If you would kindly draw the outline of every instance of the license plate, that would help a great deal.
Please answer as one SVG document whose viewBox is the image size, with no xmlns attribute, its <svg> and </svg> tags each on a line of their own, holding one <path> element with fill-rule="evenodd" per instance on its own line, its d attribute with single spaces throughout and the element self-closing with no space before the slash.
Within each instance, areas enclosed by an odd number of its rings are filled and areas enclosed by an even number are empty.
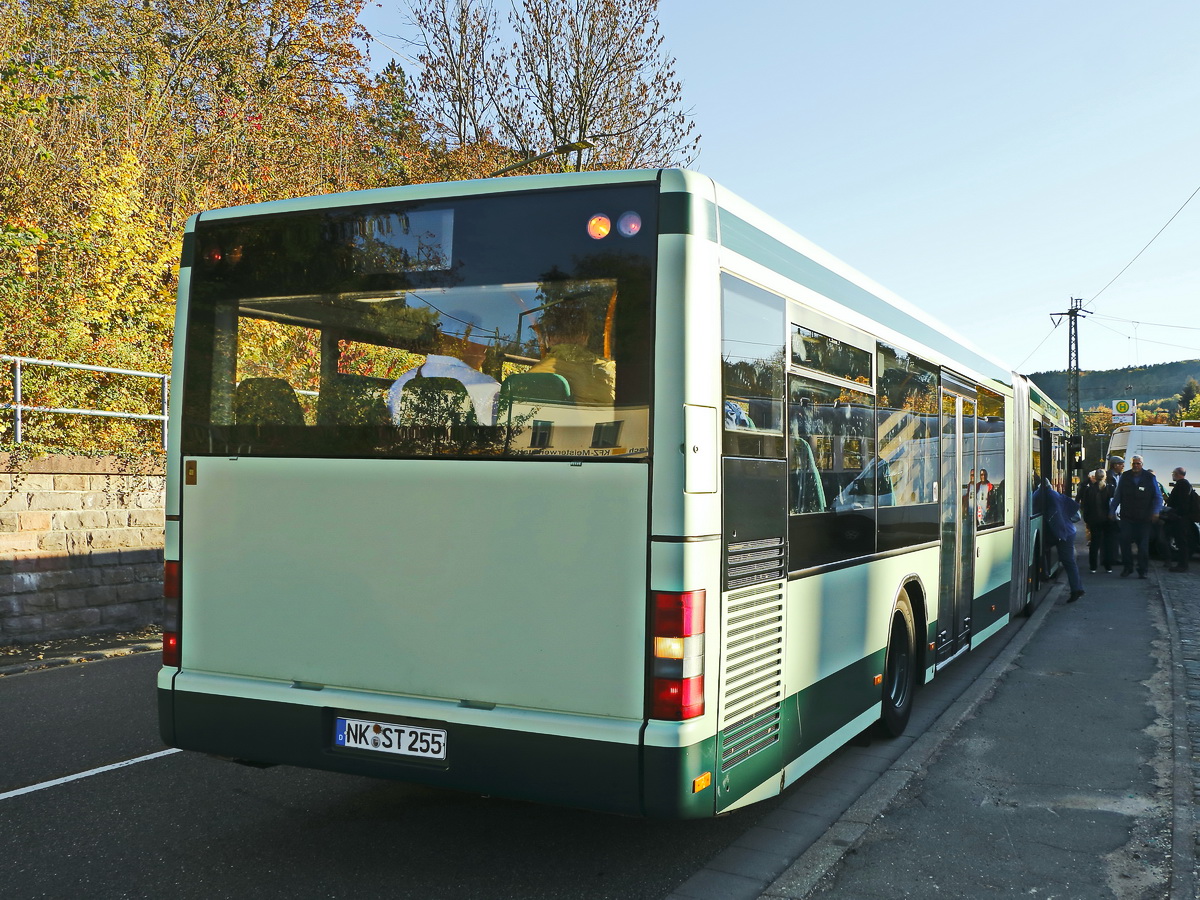
<svg viewBox="0 0 1200 900">
<path fill-rule="evenodd" d="M 342 717 L 338 717 L 335 723 L 334 743 L 338 747 L 441 760 L 446 758 L 447 741 L 445 730 Z"/>
</svg>

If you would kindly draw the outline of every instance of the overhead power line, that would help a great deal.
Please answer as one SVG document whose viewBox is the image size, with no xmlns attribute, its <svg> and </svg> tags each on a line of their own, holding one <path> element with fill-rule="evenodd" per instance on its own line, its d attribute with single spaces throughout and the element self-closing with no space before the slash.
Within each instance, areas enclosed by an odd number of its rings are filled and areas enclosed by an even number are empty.
<svg viewBox="0 0 1200 900">
<path fill-rule="evenodd" d="M 1035 355 L 1054 333 L 1059 324 L 1058 320 L 1054 320 L 1053 325 L 1050 331 L 1042 340 L 1016 367 L 1016 371 L 1023 371 L 1026 362 Z"/>
<path fill-rule="evenodd" d="M 1183 329 L 1185 326 L 1174 326 L 1158 325 L 1154 323 L 1146 323 L 1100 315 L 1096 315 L 1095 323 L 1106 330 L 1125 339 L 1136 341 L 1140 344 L 1148 344 L 1182 350 L 1193 353 L 1200 354 L 1200 347 L 1183 345 L 1150 339 L 1121 331 L 1106 324 L 1102 320 L 1109 320 L 1133 325 L 1135 328 L 1139 326 L 1166 327 Z M 1200 328 L 1186 327 L 1190 330 L 1200 330 Z"/>
<path fill-rule="evenodd" d="M 1085 310 L 1136 262 L 1183 210 L 1200 191 L 1199 185 L 1138 253 L 1106 284 L 1079 309 Z M 1021 369 L 1029 359 L 1037 353 L 1058 327 L 1059 320 L 1052 315 L 1054 326 L 1046 336 L 1021 362 L 1017 368 Z M 1103 317 L 1116 321 L 1126 322 L 1135 326 L 1144 325 L 1156 327 L 1169 327 L 1178 329 L 1199 330 L 1191 326 L 1161 325 L 1111 317 Z M 1146 341 L 1167 346 L 1179 346 L 1153 341 Z M 1125 335 L 1137 341 L 1138 337 Z M 1076 320 L 1073 316 L 1071 322 L 1073 326 Z M 1185 347 L 1179 349 L 1194 349 Z"/>
<path fill-rule="evenodd" d="M 1156 327 L 1169 328 L 1173 330 L 1191 330 L 1200 331 L 1200 326 L 1189 326 L 1172 323 L 1157 323 L 1135 320 L 1100 314 L 1095 314 L 1099 319 L 1130 324 L 1143 327 Z"/>
<path fill-rule="evenodd" d="M 1156 240 L 1200 191 L 1199 185 L 1179 208 L 1140 251 L 1099 291 L 1084 306 L 1089 306 L 1131 266 Z"/>
</svg>

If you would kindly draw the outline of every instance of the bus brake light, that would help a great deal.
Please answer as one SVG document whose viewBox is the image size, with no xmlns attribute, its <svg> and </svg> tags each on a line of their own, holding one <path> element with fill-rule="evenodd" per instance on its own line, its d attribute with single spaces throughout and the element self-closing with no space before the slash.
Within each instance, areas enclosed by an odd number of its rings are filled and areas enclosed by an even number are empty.
<svg viewBox="0 0 1200 900">
<path fill-rule="evenodd" d="M 704 714 L 704 645 L 705 591 L 654 592 L 652 596 L 653 610 L 653 663 L 650 714 L 652 718 L 677 721 L 698 717 Z"/>
<path fill-rule="evenodd" d="M 181 566 L 179 561 L 167 560 L 164 564 L 164 580 L 163 584 L 164 606 L 163 635 L 163 666 L 179 668 L 181 664 Z"/>
<path fill-rule="evenodd" d="M 704 679 L 702 674 L 688 678 L 654 678 L 651 718 L 675 721 L 680 721 L 701 716 L 704 711 Z"/>
<path fill-rule="evenodd" d="M 180 649 L 179 636 L 177 632 L 163 632 L 163 665 L 169 667 L 174 667 L 178 668 L 180 664 Z"/>
<path fill-rule="evenodd" d="M 655 605 L 654 618 L 654 636 L 659 637 L 687 637 L 704 632 L 705 599 L 705 590 L 680 592 L 655 592 L 653 596 Z"/>
</svg>

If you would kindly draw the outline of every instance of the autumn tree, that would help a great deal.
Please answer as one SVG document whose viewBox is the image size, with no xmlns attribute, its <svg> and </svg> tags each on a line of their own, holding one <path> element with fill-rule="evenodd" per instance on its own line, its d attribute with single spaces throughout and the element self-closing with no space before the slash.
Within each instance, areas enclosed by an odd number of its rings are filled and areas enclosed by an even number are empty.
<svg viewBox="0 0 1200 900">
<path fill-rule="evenodd" d="M 0 73 L 5 95 L 0 110 L 0 220 L 0 345 L 6 353 L 139 369 L 168 356 L 171 304 L 160 296 L 166 265 L 162 247 L 151 236 L 157 227 L 155 212 L 145 204 L 144 167 L 121 125 L 135 118 L 115 87 L 122 79 L 121 67 L 86 50 L 106 24 L 91 11 L 62 3 L 22 3 L 0 12 Z M 98 406 L 123 390 L 112 378 L 97 376 L 76 379 L 74 392 L 67 374 L 57 370 L 30 369 L 24 383 L 25 401 L 47 406 Z M 80 402 L 77 391 L 85 391 L 89 399 Z"/>
<path fill-rule="evenodd" d="M 0 352 L 143 370 L 168 370 L 180 236 L 187 216 L 201 209 L 381 183 L 380 166 L 357 102 L 375 90 L 362 50 L 363 34 L 357 20 L 361 0 L 41 0 L 18 0 L 0 7 L 0 325 Z M 26 380 L 26 401 L 41 405 L 128 409 L 136 389 L 111 385 L 111 379 L 67 377 L 52 371 Z M 102 421 L 82 430 L 98 440 L 119 440 L 119 425 Z M 46 424 L 47 433 L 61 437 L 66 424 Z"/>
<path fill-rule="evenodd" d="M 1112 410 L 1107 407 L 1097 407 L 1090 409 L 1082 410 L 1082 421 L 1083 457 L 1085 461 L 1094 460 L 1103 460 L 1109 444 L 1114 427 L 1112 419 Z"/>
<path fill-rule="evenodd" d="M 1157 408 L 1144 408 L 1139 405 L 1136 416 L 1136 424 L 1141 425 L 1162 425 L 1171 424 L 1171 416 L 1165 409 Z"/>
<path fill-rule="evenodd" d="M 180 240 L 186 218 L 199 210 L 322 192 L 481 176 L 542 150 L 583 137 L 597 146 L 573 160 L 577 169 L 685 164 L 695 152 L 692 123 L 680 108 L 681 88 L 657 27 L 657 0 L 519 0 L 501 30 L 492 0 L 431 0 L 411 5 L 421 38 L 421 67 L 412 82 L 396 64 L 372 76 L 365 56 L 366 36 L 357 19 L 366 0 L 12 0 L 0 5 L 0 353 L 149 371 L 168 371 Z M 157 411 L 157 395 L 116 379 L 31 370 L 24 382 L 26 402 L 47 406 L 122 409 Z M 100 420 L 82 426 L 41 417 L 42 436 L 118 444 L 130 439 L 123 424 Z M 0 419 L 0 444 L 8 437 L 9 419 Z M 10 388 L 0 371 L 0 393 Z"/>
<path fill-rule="evenodd" d="M 512 5 L 508 20 L 512 47 L 502 47 L 492 0 L 410 0 L 421 65 L 418 106 L 427 135 L 450 149 L 484 145 L 509 147 L 508 163 L 574 142 L 589 142 L 594 147 L 574 152 L 570 163 L 575 170 L 686 165 L 694 158 L 698 145 L 693 122 L 682 107 L 682 85 L 675 72 L 673 58 L 666 53 L 657 18 L 658 0 L 520 0 Z M 543 163 L 543 170 L 563 165 L 559 160 Z"/>
<path fill-rule="evenodd" d="M 421 100 L 420 110 L 425 127 L 433 140 L 453 147 L 485 142 L 492 139 L 497 80 L 506 60 L 499 42 L 496 12 L 488 0 L 434 0 L 430 2 L 409 4 L 413 20 L 421 35 L 419 89 Z"/>
<path fill-rule="evenodd" d="M 503 166 L 507 160 L 507 150 L 493 141 L 469 139 L 469 132 L 463 131 L 463 141 L 437 126 L 429 126 L 428 109 L 424 117 L 414 108 L 419 91 L 415 91 L 403 69 L 393 61 L 386 66 L 375 80 L 371 90 L 363 95 L 358 108 L 368 126 L 370 144 L 381 183 L 393 185 L 458 180 L 483 176 Z"/>
<path fill-rule="evenodd" d="M 1200 383 L 1193 377 L 1189 377 L 1180 393 L 1178 405 L 1179 413 L 1179 418 L 1187 418 L 1185 414 L 1200 394 Z"/>
<path fill-rule="evenodd" d="M 1185 408 L 1181 407 L 1180 418 L 1187 420 L 1200 420 L 1200 394 L 1192 399 L 1189 405 Z"/>
</svg>

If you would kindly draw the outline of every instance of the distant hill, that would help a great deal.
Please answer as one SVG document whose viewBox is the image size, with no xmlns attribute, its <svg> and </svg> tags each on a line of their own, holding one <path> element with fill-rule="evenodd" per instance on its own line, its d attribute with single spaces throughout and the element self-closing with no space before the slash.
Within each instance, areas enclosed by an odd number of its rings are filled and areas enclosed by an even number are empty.
<svg viewBox="0 0 1200 900">
<path fill-rule="evenodd" d="M 1200 380 L 1200 359 L 1145 366 L 1095 371 L 1081 371 L 1079 388 L 1081 408 L 1108 407 L 1116 399 L 1135 399 L 1141 404 L 1174 398 L 1180 393 L 1189 378 Z M 1029 377 L 1056 402 L 1066 408 L 1068 372 L 1058 371 L 1032 373 Z"/>
</svg>

